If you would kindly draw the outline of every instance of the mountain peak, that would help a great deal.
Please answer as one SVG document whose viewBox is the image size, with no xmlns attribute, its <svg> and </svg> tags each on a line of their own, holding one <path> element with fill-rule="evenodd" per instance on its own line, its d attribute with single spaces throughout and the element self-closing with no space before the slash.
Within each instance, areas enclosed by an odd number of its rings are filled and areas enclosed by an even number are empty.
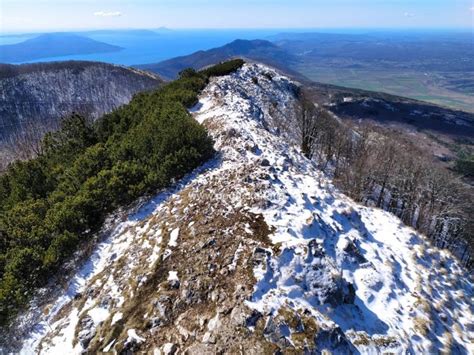
<svg viewBox="0 0 474 355">
<path fill-rule="evenodd" d="M 68 32 L 56 32 L 52 33 L 45 33 L 41 34 L 38 36 L 27 40 L 27 41 L 32 42 L 44 40 L 52 40 L 73 39 L 85 39 L 86 37 L 76 34 Z"/>
<path fill-rule="evenodd" d="M 227 46 L 241 48 L 250 48 L 271 47 L 277 47 L 276 45 L 268 41 L 264 40 L 256 39 L 257 40 L 252 40 L 236 39 L 225 46 Z"/>
<path fill-rule="evenodd" d="M 139 65 L 139 67 L 156 73 L 167 78 L 175 78 L 182 69 L 189 68 L 200 69 L 216 63 L 238 57 L 242 57 L 249 60 L 265 63 L 277 67 L 281 66 L 287 68 L 288 63 L 296 62 L 297 58 L 290 54 L 271 42 L 264 40 L 248 40 L 238 39 L 221 47 L 204 51 L 202 50 L 189 55 L 175 58 L 154 64 Z"/>
</svg>

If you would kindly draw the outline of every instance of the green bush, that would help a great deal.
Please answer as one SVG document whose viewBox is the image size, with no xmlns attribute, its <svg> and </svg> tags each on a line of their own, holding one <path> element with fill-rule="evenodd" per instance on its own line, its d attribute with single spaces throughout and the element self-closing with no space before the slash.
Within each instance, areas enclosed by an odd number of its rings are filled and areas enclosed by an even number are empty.
<svg viewBox="0 0 474 355">
<path fill-rule="evenodd" d="M 209 68 L 203 71 L 203 73 L 209 77 L 217 76 L 221 76 L 230 74 L 241 68 L 245 63 L 242 59 L 236 59 L 225 62 L 224 62 Z"/>
<path fill-rule="evenodd" d="M 37 287 L 41 287 L 82 246 L 99 230 L 107 214 L 117 208 L 128 204 L 140 196 L 168 186 L 173 181 L 182 177 L 210 158 L 214 153 L 212 141 L 203 127 L 193 120 L 186 108 L 196 104 L 200 92 L 207 84 L 211 76 L 227 74 L 241 67 L 244 62 L 239 60 L 221 64 L 201 72 L 186 70 L 181 73 L 180 78 L 156 91 L 136 95 L 129 104 L 118 109 L 93 123 L 81 116 L 75 114 L 65 119 L 60 130 L 46 135 L 42 143 L 42 153 L 31 161 L 14 163 L 0 179 L 0 325 L 6 325 L 27 302 Z"/>
</svg>

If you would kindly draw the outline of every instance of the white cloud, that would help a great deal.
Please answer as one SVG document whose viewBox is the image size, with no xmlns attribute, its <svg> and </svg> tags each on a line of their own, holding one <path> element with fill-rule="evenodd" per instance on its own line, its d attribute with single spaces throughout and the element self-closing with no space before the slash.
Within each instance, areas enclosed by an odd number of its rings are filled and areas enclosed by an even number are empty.
<svg viewBox="0 0 474 355">
<path fill-rule="evenodd" d="M 122 16 L 122 13 L 118 11 L 108 11 L 110 12 L 102 11 L 97 11 L 99 12 L 94 12 L 94 16 L 101 17 L 117 17 Z"/>
<path fill-rule="evenodd" d="M 470 9 L 471 12 L 474 12 L 474 7 L 473 5 Z"/>
<path fill-rule="evenodd" d="M 412 18 L 416 16 L 414 13 L 409 12 L 405 12 L 404 15 L 404 17 L 411 18 Z"/>
</svg>

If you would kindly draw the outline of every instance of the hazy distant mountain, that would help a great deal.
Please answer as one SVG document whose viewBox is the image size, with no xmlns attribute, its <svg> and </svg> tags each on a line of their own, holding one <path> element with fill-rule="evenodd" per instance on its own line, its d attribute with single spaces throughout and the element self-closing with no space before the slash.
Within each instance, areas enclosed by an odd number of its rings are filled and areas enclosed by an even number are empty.
<svg viewBox="0 0 474 355">
<path fill-rule="evenodd" d="M 199 69 L 215 63 L 237 57 L 258 61 L 278 67 L 288 68 L 288 66 L 297 61 L 297 58 L 287 52 L 271 42 L 263 40 L 236 40 L 224 46 L 204 51 L 199 51 L 189 55 L 175 58 L 154 64 L 138 65 L 139 68 L 155 72 L 166 78 L 174 78 L 182 70 L 190 67 Z"/>
<path fill-rule="evenodd" d="M 126 36 L 149 37 L 153 37 L 159 35 L 155 30 L 141 29 L 127 29 L 121 30 L 113 29 L 111 30 L 97 30 L 81 32 L 77 32 L 76 34 L 82 36 L 86 36 L 111 35 L 119 37 L 120 36 Z"/>
<path fill-rule="evenodd" d="M 50 34 L 43 34 L 20 43 L 0 46 L 0 62 L 9 63 L 22 62 L 44 58 L 69 55 L 75 55 L 120 51 L 123 48 L 112 45 L 74 34 L 66 33 L 52 33 Z"/>
<path fill-rule="evenodd" d="M 166 27 L 166 26 L 162 26 L 154 30 L 155 32 L 162 33 L 168 33 L 173 32 L 173 30 L 169 28 Z"/>
</svg>

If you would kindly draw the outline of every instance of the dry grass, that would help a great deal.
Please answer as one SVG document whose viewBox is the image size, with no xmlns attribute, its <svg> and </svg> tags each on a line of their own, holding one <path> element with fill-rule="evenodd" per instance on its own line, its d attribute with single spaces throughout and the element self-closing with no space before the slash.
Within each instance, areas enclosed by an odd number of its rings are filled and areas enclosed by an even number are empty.
<svg viewBox="0 0 474 355">
<path fill-rule="evenodd" d="M 453 353 L 453 336 L 451 332 L 449 331 L 445 331 L 443 335 L 443 341 L 442 339 L 443 345 L 443 347 L 440 352 L 443 355 L 449 355 Z"/>
<path fill-rule="evenodd" d="M 140 262 L 134 269 L 128 284 L 136 284 L 135 277 L 140 274 L 148 274 L 148 280 L 139 287 L 134 285 L 134 297 L 127 297 L 125 302 L 126 308 L 121 310 L 124 319 L 113 326 L 106 322 L 98 330 L 98 338 L 103 340 L 99 342 L 94 340 L 88 350 L 100 351 L 102 345 L 116 339 L 115 351 L 120 351 L 123 343 L 127 336 L 126 330 L 132 328 L 136 329 L 140 335 L 149 334 L 147 328 L 148 322 L 144 321 L 143 315 L 148 313 L 148 319 L 155 317 L 156 309 L 151 306 L 153 299 L 166 295 L 172 299 L 174 304 L 167 322 L 160 327 L 158 333 L 152 335 L 154 339 L 146 342 L 146 346 L 166 342 L 168 337 L 176 333 L 176 329 L 173 325 L 179 315 L 187 315 L 179 321 L 181 326 L 197 334 L 201 332 L 199 324 L 193 321 L 204 315 L 209 318 L 216 313 L 216 307 L 221 304 L 217 301 L 213 301 L 205 295 L 212 290 L 219 290 L 220 293 L 235 290 L 237 284 L 243 285 L 246 293 L 251 293 L 256 280 L 253 275 L 252 263 L 248 263 L 247 267 L 242 267 L 231 277 L 224 277 L 218 273 L 207 276 L 208 271 L 207 267 L 211 262 L 222 267 L 227 264 L 229 256 L 233 256 L 244 237 L 265 247 L 271 244 L 269 237 L 270 231 L 262 216 L 239 212 L 226 216 L 218 215 L 205 222 L 201 222 L 206 213 L 206 209 L 194 209 L 198 213 L 187 217 L 196 222 L 192 227 L 187 227 L 188 220 L 180 220 L 180 235 L 179 239 L 180 247 L 175 249 L 170 257 L 165 260 L 160 257 L 150 272 L 150 266 Z M 193 286 L 193 292 L 203 295 L 202 304 L 187 304 L 179 300 L 179 291 L 167 288 L 167 277 L 170 270 L 177 271 L 180 276 L 180 281 L 184 282 L 198 276 L 200 283 L 199 287 Z M 168 227 L 162 233 L 163 238 L 162 245 L 166 244 L 168 239 L 167 231 L 175 225 L 172 220 L 167 217 Z M 252 255 L 252 249 L 247 247 L 244 241 L 244 248 L 239 259 L 248 260 Z M 203 249 L 197 249 L 196 245 L 201 244 L 213 237 L 217 243 Z M 220 236 L 222 231 L 230 228 L 234 230 L 232 238 Z M 249 225 L 252 233 L 245 233 L 244 225 Z M 154 226 L 159 225 L 162 220 L 157 218 L 154 222 Z M 202 338 L 202 333 L 193 340 Z M 177 211 L 176 218 L 183 213 Z M 161 257 L 165 248 L 160 251 Z M 229 294 L 224 299 L 230 299 Z M 186 263 L 181 262 L 186 259 Z"/>
<path fill-rule="evenodd" d="M 67 315 L 72 309 L 73 305 L 73 301 L 69 301 L 71 302 L 66 303 L 56 314 L 52 319 L 51 322 L 53 323 L 59 320 Z"/>
<path fill-rule="evenodd" d="M 420 295 L 415 297 L 417 297 L 417 299 L 414 304 L 414 308 L 415 307 L 423 312 L 427 314 L 430 314 L 431 312 L 431 305 L 424 296 L 425 295 Z"/>
<path fill-rule="evenodd" d="M 316 321 L 313 317 L 304 316 L 300 319 L 303 325 L 303 332 L 298 332 L 294 331 L 291 336 L 291 340 L 295 345 L 296 349 L 301 350 L 305 348 L 314 349 L 315 345 L 314 341 L 315 337 L 319 331 L 319 326 Z"/>
<path fill-rule="evenodd" d="M 397 343 L 397 339 L 395 337 L 389 336 L 376 336 L 378 337 L 374 337 L 373 340 L 376 346 L 380 348 L 385 348 Z"/>
<path fill-rule="evenodd" d="M 353 344 L 356 346 L 366 346 L 370 345 L 371 340 L 365 332 L 358 332 L 356 333 L 356 337 L 353 341 Z"/>
<path fill-rule="evenodd" d="M 287 325 L 291 328 L 294 329 L 298 328 L 299 325 L 301 321 L 299 316 L 294 311 L 287 307 L 281 307 L 278 311 L 279 316 L 284 322 Z"/>
<path fill-rule="evenodd" d="M 417 253 L 420 257 L 421 257 L 427 253 L 430 253 L 431 251 L 431 249 L 427 249 L 425 244 L 421 244 L 416 247 Z"/>
<path fill-rule="evenodd" d="M 414 322 L 414 329 L 417 334 L 418 335 L 422 337 L 426 337 L 428 334 L 430 330 L 432 325 L 432 321 L 426 317 L 419 316 L 414 319 L 413 324 Z"/>
<path fill-rule="evenodd" d="M 458 323 L 454 323 L 453 325 L 453 329 L 456 334 L 460 339 L 464 339 L 464 335 L 465 335 L 461 327 Z"/>
<path fill-rule="evenodd" d="M 387 258 L 384 262 L 384 265 L 390 270 L 387 270 L 391 273 L 394 273 L 395 272 L 394 263 L 388 259 Z"/>
</svg>

